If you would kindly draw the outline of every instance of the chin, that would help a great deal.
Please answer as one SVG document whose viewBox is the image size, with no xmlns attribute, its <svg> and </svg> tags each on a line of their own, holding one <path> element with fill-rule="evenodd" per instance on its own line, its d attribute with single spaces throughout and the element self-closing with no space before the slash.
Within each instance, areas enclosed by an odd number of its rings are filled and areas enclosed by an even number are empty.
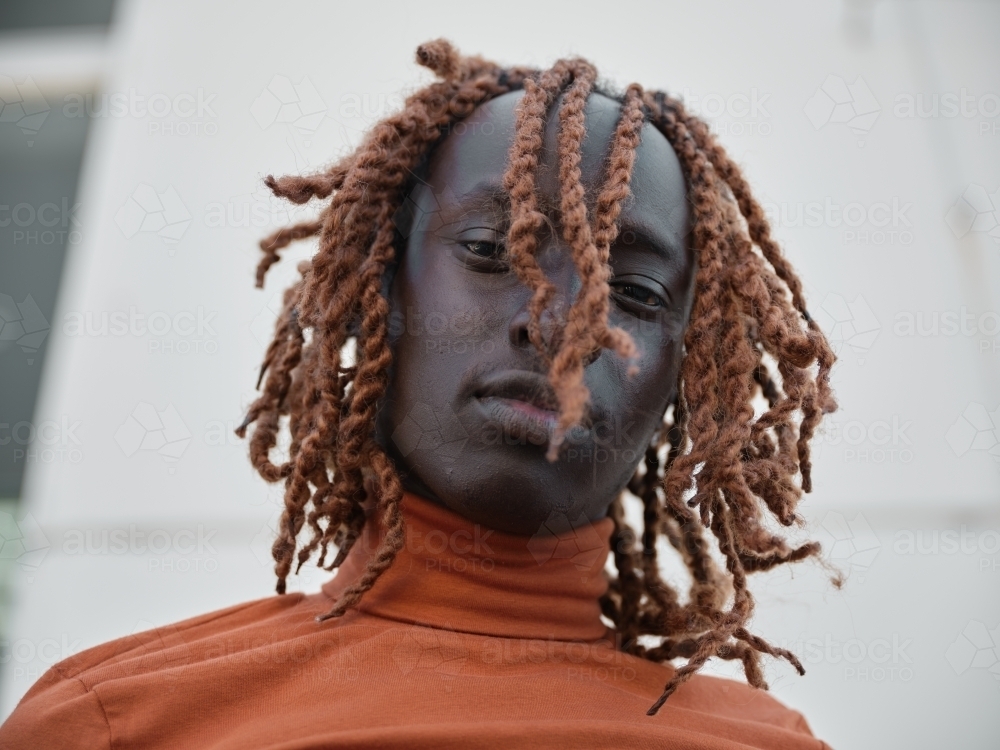
<svg viewBox="0 0 1000 750">
<path fill-rule="evenodd" d="M 489 446 L 480 451 L 470 452 L 457 461 L 451 470 L 436 468 L 433 476 L 426 477 L 426 484 L 442 504 L 472 521 L 501 532 L 532 536 L 551 524 L 554 514 L 559 524 L 576 525 L 582 515 L 589 523 L 605 516 L 607 506 L 616 494 L 613 487 L 604 492 L 592 486 L 593 465 L 569 464 L 564 459 L 553 464 L 544 459 L 545 446 L 511 445 L 507 446 Z"/>
</svg>

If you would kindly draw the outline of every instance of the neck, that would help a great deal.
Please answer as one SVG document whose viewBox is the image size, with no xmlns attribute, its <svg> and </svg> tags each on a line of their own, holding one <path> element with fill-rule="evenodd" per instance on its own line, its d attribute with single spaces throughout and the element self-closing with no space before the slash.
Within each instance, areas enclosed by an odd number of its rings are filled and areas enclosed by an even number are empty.
<svg viewBox="0 0 1000 750">
<path fill-rule="evenodd" d="M 392 563 L 356 608 L 368 614 L 409 623 L 493 636 L 571 640 L 596 640 L 608 637 L 608 629 L 601 620 L 599 600 L 609 586 L 604 570 L 613 523 L 609 518 L 553 534 L 520 536 L 487 529 L 430 500 L 406 490 L 401 507 L 407 528 L 404 545 Z M 363 532 L 336 575 L 322 590 L 333 599 L 360 576 L 384 532 L 376 513 L 370 517 Z M 562 528 L 557 519 L 549 528 Z"/>
</svg>

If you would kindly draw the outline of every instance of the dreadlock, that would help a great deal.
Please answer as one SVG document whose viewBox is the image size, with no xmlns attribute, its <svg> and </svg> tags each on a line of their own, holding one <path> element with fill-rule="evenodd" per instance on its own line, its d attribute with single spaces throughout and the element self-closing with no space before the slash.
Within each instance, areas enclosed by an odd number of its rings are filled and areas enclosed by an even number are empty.
<svg viewBox="0 0 1000 750">
<path fill-rule="evenodd" d="M 386 394 L 391 356 L 388 340 L 389 303 L 382 292 L 383 275 L 405 245 L 394 223 L 416 170 L 449 130 L 481 104 L 508 92 L 522 90 L 504 183 L 512 206 L 507 245 L 511 268 L 532 292 L 528 336 L 546 362 L 561 411 L 547 454 L 554 461 L 566 432 L 582 418 L 590 394 L 583 382 L 584 367 L 605 347 L 629 359 L 636 351 L 628 332 L 608 325 L 610 254 L 644 122 L 665 135 L 681 162 L 693 215 L 691 240 L 697 263 L 694 299 L 675 399 L 628 488 L 644 506 L 641 537 L 626 523 L 622 495 L 611 503 L 613 560 L 617 571 L 601 604 L 629 653 L 657 662 L 686 657 L 648 713 L 654 715 L 672 693 L 713 656 L 741 661 L 749 684 L 766 689 L 759 654 L 784 657 L 802 674 L 798 658 L 746 631 L 754 606 L 746 576 L 819 553 L 815 542 L 795 547 L 764 527 L 768 514 L 786 527 L 801 521 L 794 511 L 802 493 L 811 491 L 810 439 L 822 415 L 836 408 L 828 382 L 835 355 L 805 306 L 800 280 L 770 235 L 768 221 L 739 170 L 703 123 L 673 97 L 632 84 L 617 98 L 622 107 L 593 216 L 589 217 L 579 168 L 586 99 L 595 88 L 596 69 L 583 59 L 560 60 L 549 70 L 499 66 L 481 58 L 461 56 L 446 40 L 435 40 L 417 48 L 417 62 L 433 71 L 439 80 L 411 94 L 402 110 L 376 124 L 358 149 L 321 174 L 266 179 L 272 193 L 298 204 L 329 198 L 317 219 L 281 229 L 262 241 L 257 287 L 290 242 L 318 236 L 318 253 L 299 265 L 300 278 L 288 291 L 261 369 L 262 390 L 236 434 L 255 424 L 249 443 L 251 461 L 264 480 L 285 482 L 284 509 L 273 551 L 280 594 L 295 561 L 298 569 L 319 550 L 318 565 L 332 571 L 342 562 L 367 523 L 363 505 L 370 496 L 386 533 L 364 570 L 320 620 L 342 616 L 370 589 L 403 545 L 402 485 L 392 461 L 374 439 L 377 402 Z M 539 321 L 556 292 L 536 261 L 537 235 L 545 220 L 536 203 L 535 183 L 547 111 L 560 96 L 558 145 L 561 226 L 583 286 L 556 335 L 544 342 Z M 681 555 L 693 579 L 686 602 L 661 576 L 656 545 L 661 536 Z M 285 417 L 291 440 L 287 462 L 270 459 Z M 725 572 L 713 560 L 706 531 L 710 531 L 725 562 Z M 353 365 L 343 355 L 352 339 L 356 346 Z M 762 396 L 767 405 L 755 419 L 754 401 Z M 300 546 L 299 535 L 308 523 L 310 538 Z M 337 554 L 325 564 L 332 544 Z"/>
</svg>

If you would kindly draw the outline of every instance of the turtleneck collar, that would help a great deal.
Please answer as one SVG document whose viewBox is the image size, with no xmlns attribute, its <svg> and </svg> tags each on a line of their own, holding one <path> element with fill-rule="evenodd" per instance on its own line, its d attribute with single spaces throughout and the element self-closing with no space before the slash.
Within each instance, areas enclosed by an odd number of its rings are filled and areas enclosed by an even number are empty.
<svg viewBox="0 0 1000 750">
<path fill-rule="evenodd" d="M 356 608 L 368 614 L 409 623 L 493 636 L 566 640 L 596 640 L 608 637 L 608 628 L 601 622 L 599 600 L 609 586 L 604 570 L 614 523 L 608 518 L 554 535 L 518 536 L 487 529 L 438 504 L 411 493 L 403 493 L 402 510 L 407 529 L 406 542 L 392 563 Z M 379 526 L 377 514 L 373 514 L 360 537 L 333 579 L 322 588 L 325 594 L 334 599 L 361 575 L 384 530 Z"/>
</svg>

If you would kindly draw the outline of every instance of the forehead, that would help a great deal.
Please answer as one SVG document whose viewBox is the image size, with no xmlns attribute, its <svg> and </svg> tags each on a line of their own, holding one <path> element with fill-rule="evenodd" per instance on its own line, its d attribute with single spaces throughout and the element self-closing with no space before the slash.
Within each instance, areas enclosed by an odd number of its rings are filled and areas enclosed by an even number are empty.
<svg viewBox="0 0 1000 750">
<path fill-rule="evenodd" d="M 516 107 L 525 92 L 517 90 L 481 104 L 466 120 L 456 124 L 430 160 L 428 180 L 437 194 L 459 199 L 490 184 L 501 185 L 515 131 Z M 624 229 L 626 224 L 639 231 L 657 235 L 668 245 L 679 250 L 683 247 L 688 218 L 685 183 L 680 163 L 671 145 L 655 127 L 647 122 L 643 127 L 630 182 L 631 197 L 624 206 L 620 221 Z M 584 111 L 586 135 L 582 144 L 580 168 L 588 202 L 592 204 L 606 176 L 605 165 L 621 110 L 619 102 L 600 94 L 591 94 Z M 541 205 L 559 206 L 557 134 L 560 98 L 550 110 L 546 124 L 537 177 L 537 187 Z"/>
</svg>

